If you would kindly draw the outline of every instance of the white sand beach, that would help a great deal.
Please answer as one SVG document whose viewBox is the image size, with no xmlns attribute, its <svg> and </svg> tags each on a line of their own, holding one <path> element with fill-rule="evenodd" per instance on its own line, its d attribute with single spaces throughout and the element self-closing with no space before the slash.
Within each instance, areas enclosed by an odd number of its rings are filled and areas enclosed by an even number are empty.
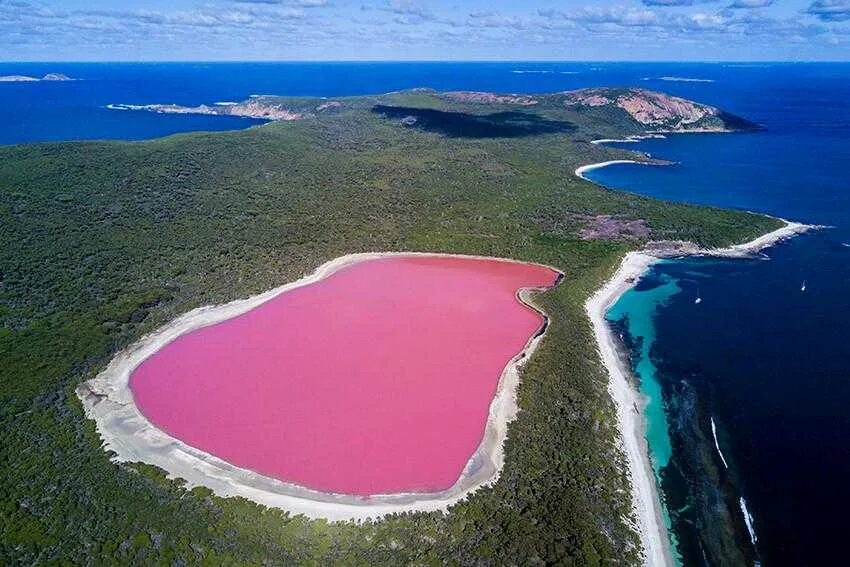
<svg viewBox="0 0 850 567">
<path fill-rule="evenodd" d="M 583 179 L 587 180 L 584 174 L 590 171 L 617 164 L 635 164 L 642 165 L 646 163 L 634 160 L 624 159 L 619 159 L 617 160 L 612 160 L 590 164 L 578 167 L 575 171 L 575 175 Z"/>
<path fill-rule="evenodd" d="M 644 135 L 634 135 L 623 138 L 604 138 L 591 140 L 590 143 L 594 145 L 600 145 L 610 143 L 637 143 L 643 140 L 650 139 L 663 139 L 666 137 L 662 134 L 646 134 Z"/>
</svg>

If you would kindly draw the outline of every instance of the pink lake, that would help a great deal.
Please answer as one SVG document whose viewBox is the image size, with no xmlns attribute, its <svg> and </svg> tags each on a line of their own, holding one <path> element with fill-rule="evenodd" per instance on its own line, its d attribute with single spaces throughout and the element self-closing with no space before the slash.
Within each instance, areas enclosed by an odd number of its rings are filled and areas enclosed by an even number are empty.
<svg viewBox="0 0 850 567">
<path fill-rule="evenodd" d="M 355 495 L 442 491 L 455 483 L 482 440 L 490 407 L 503 370 L 545 323 L 541 314 L 517 300 L 518 289 L 554 286 L 559 274 L 548 267 L 515 262 L 448 256 L 389 256 L 351 264 L 318 281 L 286 292 L 239 316 L 180 336 L 143 362 L 131 375 L 130 387 L 139 410 L 155 425 L 173 437 L 242 468 L 319 491 Z"/>
</svg>

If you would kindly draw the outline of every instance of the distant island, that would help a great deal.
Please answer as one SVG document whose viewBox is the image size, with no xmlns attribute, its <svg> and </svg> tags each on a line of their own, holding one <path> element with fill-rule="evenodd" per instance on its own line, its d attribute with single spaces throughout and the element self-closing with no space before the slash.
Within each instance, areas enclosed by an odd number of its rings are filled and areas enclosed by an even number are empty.
<svg viewBox="0 0 850 567">
<path fill-rule="evenodd" d="M 74 80 L 66 75 L 59 73 L 49 73 L 40 78 L 32 76 L 22 75 L 14 75 L 0 76 L 0 82 L 29 82 L 52 81 L 69 81 Z"/>
<path fill-rule="evenodd" d="M 563 108 L 615 108 L 627 113 L 628 117 L 653 133 L 676 132 L 724 132 L 755 129 L 759 127 L 739 117 L 728 114 L 715 107 L 659 92 L 638 88 L 607 88 L 588 88 L 551 94 L 529 95 L 505 94 L 471 91 L 459 91 L 439 92 L 423 88 L 413 89 L 409 92 L 451 103 L 529 107 L 538 105 L 545 107 L 554 105 Z M 267 95 L 255 95 L 246 100 L 238 102 L 219 102 L 211 105 L 185 106 L 174 104 L 150 104 L 146 105 L 110 104 L 109 109 L 144 111 L 166 114 L 190 114 L 232 116 L 273 121 L 289 121 L 309 118 L 321 113 L 340 110 L 344 104 L 341 100 L 305 99 Z M 416 112 L 401 118 L 404 124 L 410 126 L 416 123 Z"/>
<path fill-rule="evenodd" d="M 700 83 L 712 83 L 716 81 L 714 79 L 698 78 L 685 77 L 677 76 L 663 76 L 655 78 L 647 77 L 643 78 L 644 81 L 656 80 L 660 81 L 673 82 Z"/>
</svg>

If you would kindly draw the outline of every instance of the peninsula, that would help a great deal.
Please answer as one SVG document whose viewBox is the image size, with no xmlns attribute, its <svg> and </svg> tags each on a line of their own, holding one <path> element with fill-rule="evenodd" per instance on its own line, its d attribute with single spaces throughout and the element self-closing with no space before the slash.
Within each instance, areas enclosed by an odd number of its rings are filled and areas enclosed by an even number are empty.
<svg viewBox="0 0 850 567">
<path fill-rule="evenodd" d="M 264 119 L 266 124 L 232 132 L 184 134 L 146 142 L 51 143 L 0 148 L 0 204 L 7 220 L 0 235 L 3 417 L 7 430 L 21 432 L 4 442 L 4 484 L 14 523 L 45 535 L 35 539 L 19 533 L 15 562 L 122 559 L 128 561 L 355 564 L 463 563 L 639 564 L 669 559 L 647 474 L 636 396 L 599 325 L 601 311 L 623 285 L 622 272 L 605 286 L 625 257 L 649 263 L 641 253 L 659 240 L 696 252 L 754 241 L 746 250 L 799 230 L 779 219 L 752 213 L 663 202 L 604 189 L 575 175 L 581 166 L 621 160 L 654 163 L 645 155 L 592 142 L 672 132 L 744 132 L 758 126 L 709 105 L 638 88 L 595 88 L 547 94 L 452 92 L 416 89 L 382 95 L 332 98 L 260 96 L 240 102 L 185 107 L 168 104 L 111 106 L 126 111 L 216 114 Z M 168 448 L 173 460 L 153 459 L 110 427 L 109 416 L 118 415 L 153 448 L 175 438 L 261 479 L 316 470 L 284 446 L 269 446 L 285 459 L 268 468 L 268 454 L 232 455 L 230 440 L 204 438 L 198 423 L 178 414 L 181 402 L 191 403 L 191 383 L 169 383 L 178 400 L 158 399 L 155 385 L 187 361 L 181 341 L 214 326 L 168 335 L 184 323 L 215 318 L 240 305 L 228 328 L 252 320 L 257 299 L 294 298 L 282 288 L 346 258 L 385 258 L 387 253 L 510 259 L 512 265 L 545 267 L 542 278 L 510 280 L 489 306 L 461 301 L 441 324 L 444 333 L 475 329 L 468 341 L 507 325 L 481 325 L 497 305 L 524 321 L 512 337 L 487 338 L 480 348 L 502 345 L 494 359 L 441 351 L 422 328 L 419 342 L 379 335 L 401 349 L 429 344 L 437 368 L 463 364 L 466 379 L 498 362 L 474 397 L 479 433 L 458 445 L 437 483 L 426 475 L 423 493 L 438 491 L 487 435 L 488 474 L 476 476 L 475 458 L 463 467 L 477 480 L 439 505 L 390 508 L 368 515 L 329 513 L 269 501 L 234 485 L 190 456 Z M 302 477 L 298 484 L 369 497 L 385 489 L 409 493 L 410 483 L 341 465 L 332 478 Z M 335 370 L 314 380 L 285 382 L 310 401 L 314 386 L 344 388 L 357 400 L 366 382 L 332 363 L 342 346 L 314 358 Z M 109 373 L 154 343 L 163 357 L 144 370 L 132 397 Z M 252 379 L 223 357 L 215 368 L 184 367 L 222 385 Z M 32 491 L 63 502 L 62 525 L 41 518 Z M 230 335 L 216 338 L 222 353 L 245 357 L 257 342 L 231 343 Z M 533 297 L 535 310 L 503 298 L 524 287 L 550 289 Z M 307 416 L 352 441 L 337 412 Z M 357 333 L 337 344 L 395 360 L 377 341 L 358 349 Z M 438 444 L 420 443 L 434 468 L 448 458 Z M 277 404 L 281 396 L 264 396 L 262 411 L 298 411 Z M 342 313 L 360 303 L 317 296 Z M 104 540 L 100 546 L 78 546 L 86 529 Z M 243 381 L 246 391 L 233 390 L 233 399 L 248 399 L 259 385 Z M 316 455 L 305 438 L 292 438 L 290 448 Z M 502 429 L 490 435 L 483 416 L 495 414 Z M 386 272 L 379 285 L 405 281 L 399 272 Z M 309 356 L 291 359 L 304 373 L 312 372 Z M 408 370 L 380 378 L 394 389 Z M 459 278 L 457 267 L 433 266 L 445 277 Z M 250 328 L 259 341 L 278 324 Z M 323 281 L 354 283 L 343 270 Z M 448 441 L 453 430 L 424 421 Z M 497 291 L 486 281 L 472 299 Z M 262 371 L 285 373 L 288 365 L 277 362 Z M 398 289 L 420 289 L 412 280 Z"/>
<path fill-rule="evenodd" d="M 593 109 L 593 114 L 600 114 L 609 108 L 615 108 L 625 113 L 631 121 L 651 132 L 722 132 L 751 130 L 759 127 L 739 117 L 726 113 L 715 107 L 650 90 L 637 88 L 590 88 L 551 94 L 530 95 L 502 94 L 469 91 L 437 92 L 430 89 L 420 88 L 408 92 L 428 96 L 448 104 L 464 104 L 482 107 L 495 106 L 510 108 L 563 106 L 581 112 Z M 211 105 L 185 106 L 161 103 L 144 105 L 110 104 L 110 109 L 145 111 L 167 114 L 192 114 L 233 116 L 274 121 L 288 121 L 314 117 L 320 113 L 343 110 L 345 102 L 341 100 L 280 97 L 265 95 L 255 95 L 242 102 L 219 102 Z M 413 126 L 416 117 L 414 112 L 406 123 Z M 397 115 L 400 109 L 389 109 Z"/>
</svg>

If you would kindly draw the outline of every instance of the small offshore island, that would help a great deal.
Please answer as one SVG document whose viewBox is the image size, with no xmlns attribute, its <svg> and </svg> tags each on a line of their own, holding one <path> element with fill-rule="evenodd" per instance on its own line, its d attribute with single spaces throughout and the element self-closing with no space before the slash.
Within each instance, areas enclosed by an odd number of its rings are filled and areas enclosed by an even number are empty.
<svg viewBox="0 0 850 567">
<path fill-rule="evenodd" d="M 53 82 L 74 80 L 66 75 L 59 73 L 49 73 L 40 78 L 26 75 L 14 75 L 0 76 L 0 82 L 35 82 L 44 81 Z"/>
<path fill-rule="evenodd" d="M 66 556 L 96 563 L 113 549 L 76 547 L 71 532 L 82 524 L 121 542 L 127 510 L 145 522 L 131 529 L 142 536 L 122 548 L 125 560 L 147 560 L 167 554 L 189 561 L 380 564 L 460 562 L 481 563 L 666 564 L 672 559 L 642 435 L 641 401 L 613 345 L 603 312 L 658 256 L 697 253 L 745 255 L 807 228 L 760 214 L 670 203 L 608 190 L 582 179 L 583 166 L 624 160 L 656 164 L 649 156 L 593 142 L 668 133 L 750 131 L 759 126 L 708 105 L 639 88 L 596 88 L 548 94 L 506 94 L 418 89 L 375 96 L 324 98 L 260 96 L 242 102 L 184 107 L 167 104 L 110 106 L 118 110 L 229 115 L 265 119 L 270 123 L 235 132 L 189 134 L 137 143 L 60 143 L 0 148 L 0 190 L 11 220 L 0 237 L 6 307 L 0 314 L 7 326 L 0 336 L 9 375 L 31 377 L 10 386 L 4 411 L 17 431 L 49 431 L 39 440 L 16 436 L 5 448 L 12 471 L 40 470 L 41 477 L 10 484 L 9 501 L 22 501 L 30 485 L 49 493 L 58 482 L 70 503 L 65 523 L 41 527 L 62 544 L 47 554 L 23 537 L 14 557 L 21 562 Z M 513 282 L 510 289 L 551 287 L 533 299 L 549 324 L 511 383 L 517 403 L 506 430 L 496 436 L 496 482 L 479 482 L 450 504 L 382 516 L 360 523 L 313 520 L 346 518 L 281 506 L 267 508 L 248 491 L 230 491 L 200 468 L 178 477 L 163 460 L 149 459 L 104 426 L 103 416 L 143 403 L 99 378 L 158 335 L 198 314 L 214 312 L 243 297 L 270 299 L 285 286 L 335 259 L 377 251 L 511 258 L 523 265 L 549 266 L 546 281 Z M 497 358 L 499 373 L 540 328 L 540 315 L 517 303 L 529 324 Z M 147 417 L 178 438 L 179 403 L 166 418 L 153 409 L 139 413 L 134 427 L 149 433 Z M 490 371 L 488 396 L 477 397 L 479 427 L 499 376 Z M 340 492 L 374 495 L 351 478 L 343 478 Z M 455 468 L 481 440 L 481 432 L 456 453 Z M 160 352 L 164 355 L 180 341 L 173 334 Z M 237 466 L 263 468 L 255 461 L 234 459 Z M 423 491 L 445 487 L 445 478 Z M 145 545 L 155 533 L 158 548 Z M 326 481 L 312 486 L 334 491 Z M 446 365 L 464 360 L 458 353 Z"/>
</svg>

